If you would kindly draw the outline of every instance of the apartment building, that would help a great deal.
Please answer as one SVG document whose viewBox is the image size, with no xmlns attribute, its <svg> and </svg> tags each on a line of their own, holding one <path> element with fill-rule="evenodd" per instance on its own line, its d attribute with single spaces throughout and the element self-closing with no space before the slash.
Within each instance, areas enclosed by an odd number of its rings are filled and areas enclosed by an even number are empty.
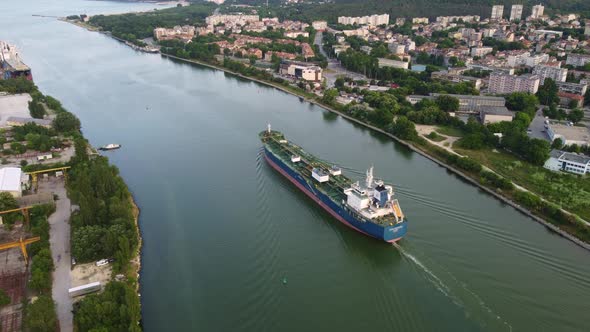
<svg viewBox="0 0 590 332">
<path fill-rule="evenodd" d="M 515 76 L 500 72 L 495 72 L 490 75 L 489 82 L 488 92 L 495 94 L 508 94 L 514 92 L 526 92 L 534 94 L 539 90 L 540 79 L 537 75 L 527 75 Z"/>
</svg>

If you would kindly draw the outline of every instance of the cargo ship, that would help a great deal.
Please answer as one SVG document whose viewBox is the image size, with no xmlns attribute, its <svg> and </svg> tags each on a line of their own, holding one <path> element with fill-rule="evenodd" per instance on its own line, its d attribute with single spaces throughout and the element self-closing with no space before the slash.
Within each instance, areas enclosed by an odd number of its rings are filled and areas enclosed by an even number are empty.
<svg viewBox="0 0 590 332">
<path fill-rule="evenodd" d="M 394 197 L 393 187 L 373 177 L 373 167 L 369 168 L 366 173 L 365 183 L 354 182 L 343 174 L 340 167 L 321 160 L 306 152 L 300 147 L 287 140 L 282 133 L 272 130 L 269 125 L 267 129 L 259 134 L 261 140 L 264 146 L 264 157 L 269 164 L 339 221 L 349 227 L 368 236 L 391 243 L 399 241 L 407 232 L 407 222 L 399 203 Z"/>
</svg>

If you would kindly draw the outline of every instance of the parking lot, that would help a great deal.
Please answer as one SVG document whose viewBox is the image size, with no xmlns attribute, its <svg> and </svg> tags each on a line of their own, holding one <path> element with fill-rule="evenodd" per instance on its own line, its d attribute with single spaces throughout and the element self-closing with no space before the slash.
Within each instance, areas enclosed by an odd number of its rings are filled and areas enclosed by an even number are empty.
<svg viewBox="0 0 590 332">
<path fill-rule="evenodd" d="M 528 132 L 529 137 L 534 138 L 543 139 L 549 141 L 549 138 L 546 132 L 545 125 L 544 123 L 545 119 L 543 116 L 542 112 L 542 108 L 540 108 L 537 112 L 535 116 L 532 120 L 530 124 L 527 132 Z"/>
</svg>

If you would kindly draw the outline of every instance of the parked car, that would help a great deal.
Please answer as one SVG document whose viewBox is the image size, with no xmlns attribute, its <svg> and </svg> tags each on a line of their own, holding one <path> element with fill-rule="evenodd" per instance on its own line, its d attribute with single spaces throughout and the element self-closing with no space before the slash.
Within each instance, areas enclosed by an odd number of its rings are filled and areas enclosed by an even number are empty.
<svg viewBox="0 0 590 332">
<path fill-rule="evenodd" d="M 109 261 L 106 259 L 102 259 L 96 262 L 96 266 L 103 266 L 109 264 Z"/>
</svg>

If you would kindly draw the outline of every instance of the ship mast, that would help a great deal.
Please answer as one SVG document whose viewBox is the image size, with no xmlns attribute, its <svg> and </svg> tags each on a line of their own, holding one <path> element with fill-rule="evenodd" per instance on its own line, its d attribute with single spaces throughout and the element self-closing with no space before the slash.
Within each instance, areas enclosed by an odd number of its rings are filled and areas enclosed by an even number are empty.
<svg viewBox="0 0 590 332">
<path fill-rule="evenodd" d="M 367 170 L 366 175 L 366 188 L 371 188 L 373 183 L 373 166 L 372 166 Z"/>
</svg>

